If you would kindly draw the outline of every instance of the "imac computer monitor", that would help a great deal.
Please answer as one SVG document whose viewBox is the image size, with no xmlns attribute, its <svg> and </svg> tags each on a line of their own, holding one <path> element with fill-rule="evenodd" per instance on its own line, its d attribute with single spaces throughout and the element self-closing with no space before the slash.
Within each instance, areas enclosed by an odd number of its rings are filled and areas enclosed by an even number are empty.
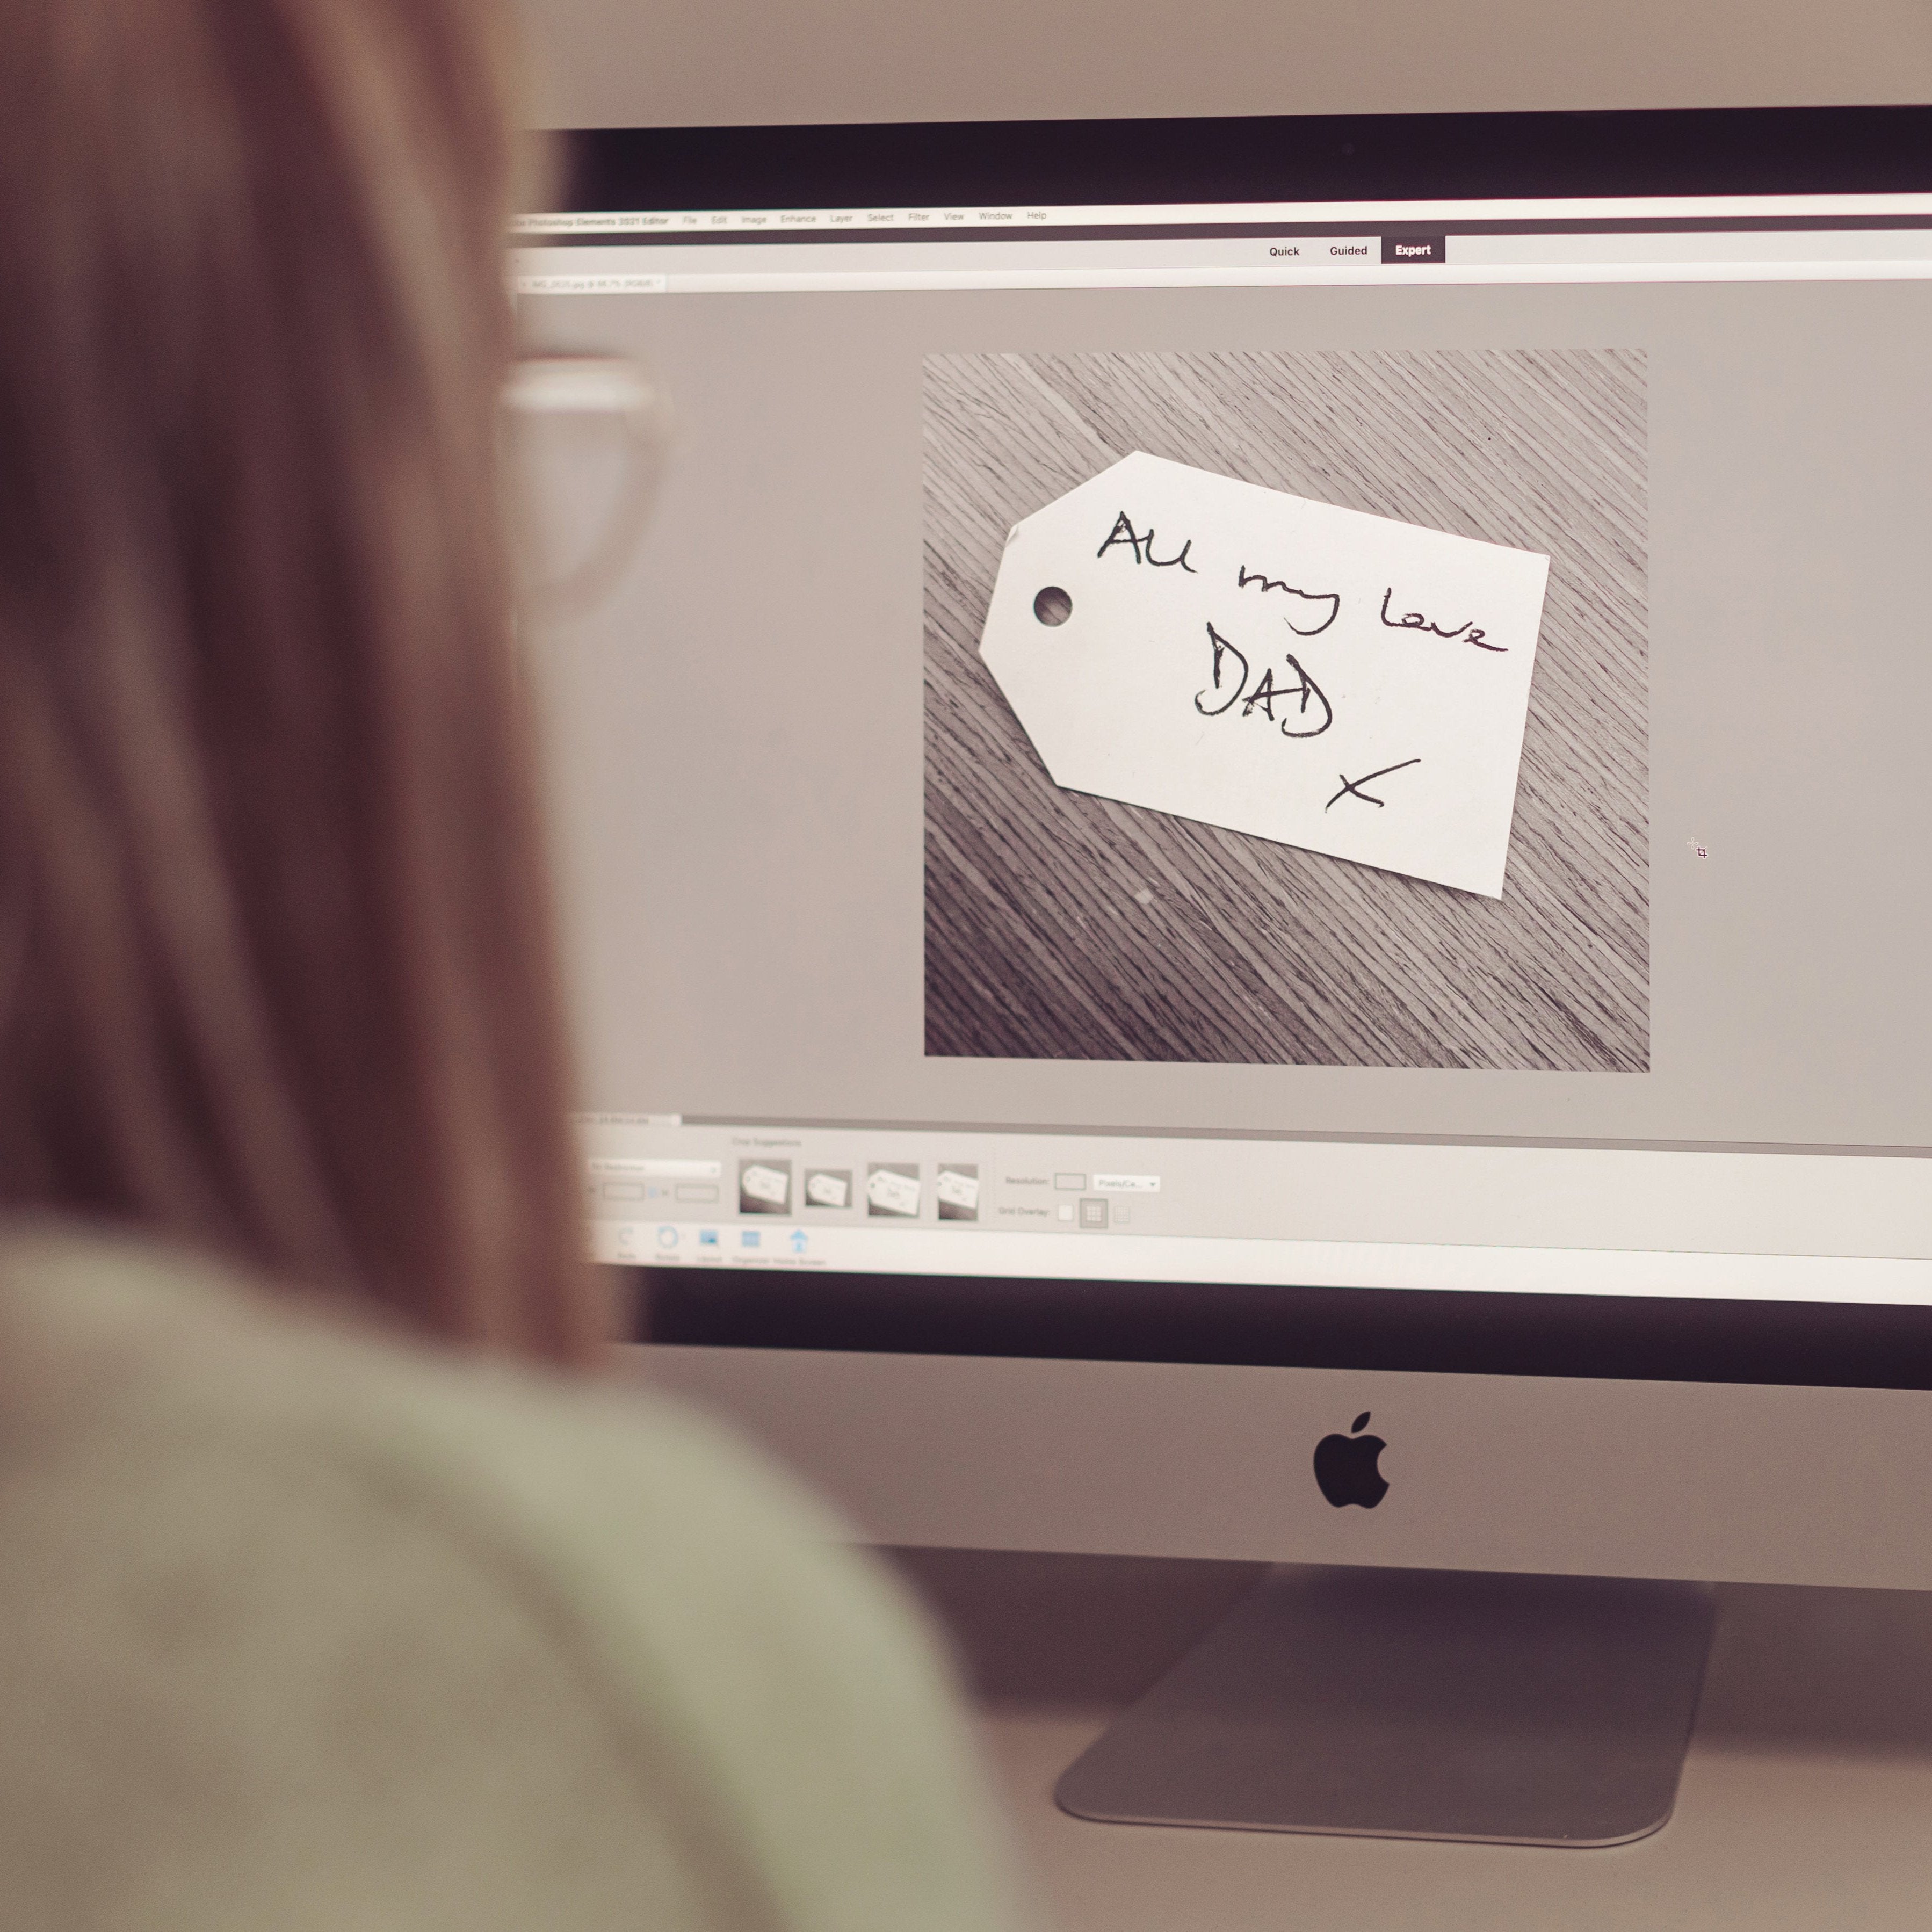
<svg viewBox="0 0 1932 1932">
<path fill-rule="evenodd" d="M 1588 1580 L 1654 1656 L 1696 1652 L 1697 1586 L 1726 1580 L 1932 1588 L 1932 110 L 1905 109 L 593 131 L 568 137 L 559 192 L 513 238 L 523 336 L 549 354 L 635 358 L 671 421 L 648 529 L 602 595 L 530 626 L 544 691 L 581 1066 L 584 1196 L 593 1252 L 639 1284 L 654 1375 L 740 1418 L 887 1544 L 1250 1559 L 1309 1567 L 1277 1629 L 1362 1629 L 1361 1579 L 1406 1580 L 1437 1630 L 1542 1591 L 1558 1622 Z M 622 453 L 586 430 L 552 520 L 588 542 L 611 509 Z M 1636 1817 L 1448 1822 L 1397 1810 L 1328 1826 L 1602 1842 Z M 1186 1805 L 1138 1788 L 1064 1799 L 1094 1815 L 1264 1823 L 1228 1790 Z"/>
</svg>

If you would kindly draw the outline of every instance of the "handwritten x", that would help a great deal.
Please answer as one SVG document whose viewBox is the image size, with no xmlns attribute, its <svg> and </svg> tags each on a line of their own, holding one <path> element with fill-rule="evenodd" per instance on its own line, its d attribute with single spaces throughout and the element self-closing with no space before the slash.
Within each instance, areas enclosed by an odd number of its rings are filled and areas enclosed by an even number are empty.
<svg viewBox="0 0 1932 1932">
<path fill-rule="evenodd" d="M 1358 779 L 1351 780 L 1345 774 L 1337 773 L 1342 782 L 1342 787 L 1324 805 L 1324 812 L 1343 796 L 1352 795 L 1378 807 L 1385 806 L 1386 800 L 1370 795 L 1362 790 L 1363 787 L 1376 779 L 1422 762 L 1418 757 L 1370 773 Z"/>
</svg>

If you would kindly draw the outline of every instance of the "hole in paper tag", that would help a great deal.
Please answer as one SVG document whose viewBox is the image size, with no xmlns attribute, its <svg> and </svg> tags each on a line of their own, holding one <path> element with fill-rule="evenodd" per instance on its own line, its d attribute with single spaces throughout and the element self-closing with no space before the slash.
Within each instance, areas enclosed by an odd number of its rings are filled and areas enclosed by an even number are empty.
<svg viewBox="0 0 1932 1932">
<path fill-rule="evenodd" d="M 1072 614 L 1072 600 L 1065 590 L 1055 585 L 1042 588 L 1034 599 L 1034 614 L 1041 624 L 1055 627 L 1064 623 Z"/>
<path fill-rule="evenodd" d="M 982 637 L 980 653 L 1057 784 L 1487 896 L 1502 896 L 1527 707 L 1549 567 L 1548 557 L 1303 499 L 1142 453 L 1134 453 L 1016 526 L 1006 542 Z M 1028 620 L 1063 623 L 1077 601 L 1082 622 L 1045 654 Z M 1043 608 L 1054 593 L 1066 604 L 1058 619 Z"/>
</svg>

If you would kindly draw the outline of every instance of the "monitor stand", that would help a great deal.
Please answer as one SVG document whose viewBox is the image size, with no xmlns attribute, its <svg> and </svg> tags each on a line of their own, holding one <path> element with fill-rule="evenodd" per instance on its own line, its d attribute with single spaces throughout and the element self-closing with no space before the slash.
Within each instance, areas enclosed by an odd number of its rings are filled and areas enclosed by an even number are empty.
<svg viewBox="0 0 1932 1932">
<path fill-rule="evenodd" d="M 1113 1822 L 1577 1846 L 1622 1844 L 1657 1830 L 1670 1816 L 1700 1694 L 1712 1627 L 1712 1593 L 1697 1585 L 1603 1579 L 1417 1570 L 1277 1569 L 1066 1770 L 1055 1790 L 1058 1804 L 1078 1817 Z"/>
</svg>

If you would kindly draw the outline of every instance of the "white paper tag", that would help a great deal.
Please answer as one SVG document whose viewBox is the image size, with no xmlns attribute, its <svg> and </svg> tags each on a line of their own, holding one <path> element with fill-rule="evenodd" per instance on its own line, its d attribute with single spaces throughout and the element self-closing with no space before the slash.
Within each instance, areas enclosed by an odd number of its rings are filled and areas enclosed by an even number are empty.
<svg viewBox="0 0 1932 1932">
<path fill-rule="evenodd" d="M 789 1176 L 786 1172 L 762 1164 L 744 1166 L 740 1176 L 742 1193 L 781 1208 L 786 1204 L 789 1190 Z"/>
<path fill-rule="evenodd" d="M 883 1167 L 874 1167 L 867 1183 L 867 1196 L 872 1210 L 880 1214 L 913 1216 L 919 1213 L 920 1189 L 917 1178 Z"/>
<path fill-rule="evenodd" d="M 1549 567 L 1546 556 L 1325 505 L 1137 452 L 1018 524 L 1009 535 L 982 637 L 980 652 L 1057 784 L 1494 897 L 1502 896 L 1525 722 Z"/>
<path fill-rule="evenodd" d="M 849 1182 L 844 1174 L 823 1171 L 811 1172 L 806 1179 L 806 1198 L 813 1204 L 842 1210 L 849 1204 Z"/>
<path fill-rule="evenodd" d="M 936 1193 L 940 1202 L 968 1210 L 976 1211 L 980 1192 L 980 1183 L 977 1176 L 942 1166 L 937 1173 Z"/>
</svg>

